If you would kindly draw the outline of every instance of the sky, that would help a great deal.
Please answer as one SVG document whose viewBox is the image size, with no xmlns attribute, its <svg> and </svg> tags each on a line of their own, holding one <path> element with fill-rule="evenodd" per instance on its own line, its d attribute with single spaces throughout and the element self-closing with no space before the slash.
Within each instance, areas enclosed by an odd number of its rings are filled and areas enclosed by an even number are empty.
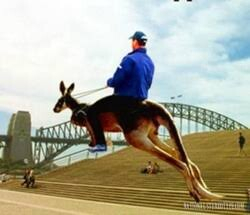
<svg viewBox="0 0 250 215">
<path fill-rule="evenodd" d="M 30 111 L 32 119 L 32 126 L 36 128 L 54 125 L 70 119 L 70 110 L 57 114 L 51 110 L 60 96 L 59 83 L 63 79 L 67 87 L 74 82 L 75 86 L 74 93 L 102 87 L 106 85 L 106 80 L 112 76 L 124 56 L 131 51 L 131 42 L 128 38 L 137 30 L 145 32 L 149 38 L 147 46 L 148 53 L 155 63 L 155 74 L 152 86 L 149 92 L 149 99 L 160 102 L 178 102 L 203 107 L 221 113 L 250 127 L 250 36 L 250 0 L 194 0 L 190 2 L 183 0 L 176 2 L 172 0 L 73 0 L 12 0 L 8 1 L 0 0 L 0 133 L 5 132 L 10 115 L 20 110 Z M 107 89 L 82 99 L 79 101 L 91 103 L 104 96 L 112 94 L 112 89 Z M 180 94 L 184 95 L 174 101 L 169 98 Z"/>
</svg>

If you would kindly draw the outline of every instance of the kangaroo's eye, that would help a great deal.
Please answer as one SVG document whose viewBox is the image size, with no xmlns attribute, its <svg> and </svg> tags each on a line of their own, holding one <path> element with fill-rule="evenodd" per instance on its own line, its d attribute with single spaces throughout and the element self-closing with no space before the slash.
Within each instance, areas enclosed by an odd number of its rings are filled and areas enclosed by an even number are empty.
<svg viewBox="0 0 250 215">
<path fill-rule="evenodd" d="M 64 103 L 64 98 L 61 98 L 58 102 L 58 103 L 61 107 Z"/>
</svg>

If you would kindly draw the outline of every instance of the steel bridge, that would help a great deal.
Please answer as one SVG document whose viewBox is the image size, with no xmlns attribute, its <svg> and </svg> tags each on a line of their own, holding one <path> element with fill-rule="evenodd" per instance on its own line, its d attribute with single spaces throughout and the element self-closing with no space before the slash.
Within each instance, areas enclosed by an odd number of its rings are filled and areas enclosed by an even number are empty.
<svg viewBox="0 0 250 215">
<path fill-rule="evenodd" d="M 171 114 L 174 118 L 179 118 L 180 120 L 179 125 L 179 129 L 180 133 L 183 133 L 183 121 L 186 120 L 187 122 L 186 129 L 187 127 L 187 134 L 191 134 L 191 122 L 194 122 L 195 131 L 193 132 L 199 132 L 199 125 L 203 125 L 201 131 L 205 131 L 206 128 L 212 131 L 225 130 L 230 130 L 247 129 L 247 126 L 244 125 L 228 117 L 217 112 L 213 111 L 200 107 L 185 104 L 177 103 L 160 103 L 167 109 L 168 109 Z"/>
<path fill-rule="evenodd" d="M 33 156 L 34 162 L 38 165 L 42 165 L 47 163 L 51 161 L 60 154 L 71 147 L 81 144 L 88 144 L 90 140 L 87 130 L 84 128 L 79 127 L 72 124 L 68 121 L 63 123 L 44 128 L 42 127 L 36 130 L 35 136 L 31 137 L 33 152 Z M 187 134 L 195 132 L 204 131 L 208 129 L 212 131 L 225 130 L 231 130 L 246 129 L 248 127 L 226 116 L 216 112 L 203 108 L 195 106 L 185 104 L 177 103 L 161 103 L 172 115 L 174 119 L 179 118 L 180 121 L 175 123 L 179 125 L 179 130 L 181 134 L 187 133 Z M 112 139 L 113 145 L 122 145 L 126 144 L 121 133 L 119 135 L 116 139 Z M 9 137 L 8 136 L 0 135 L 0 147 L 5 147 Z M 183 124 L 186 120 L 187 124 Z M 200 130 L 200 124 L 202 127 Z M 186 129 L 186 132 L 183 130 Z M 194 130 L 192 129 L 194 126 Z"/>
</svg>

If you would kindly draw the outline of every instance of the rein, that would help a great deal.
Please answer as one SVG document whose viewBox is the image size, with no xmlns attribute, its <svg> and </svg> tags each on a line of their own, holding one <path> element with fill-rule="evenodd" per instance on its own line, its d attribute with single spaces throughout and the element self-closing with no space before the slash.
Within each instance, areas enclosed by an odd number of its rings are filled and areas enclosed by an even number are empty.
<svg viewBox="0 0 250 215">
<path fill-rule="evenodd" d="M 104 87 L 91 90 L 78 93 L 73 95 L 75 98 L 79 98 L 92 94 L 105 89 L 109 87 L 106 86 Z"/>
</svg>

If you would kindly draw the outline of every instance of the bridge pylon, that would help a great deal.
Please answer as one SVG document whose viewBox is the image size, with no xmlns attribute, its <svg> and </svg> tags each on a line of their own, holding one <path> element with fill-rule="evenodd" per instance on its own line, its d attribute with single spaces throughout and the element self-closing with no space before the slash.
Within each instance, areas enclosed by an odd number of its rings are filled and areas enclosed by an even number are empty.
<svg viewBox="0 0 250 215">
<path fill-rule="evenodd" d="M 3 155 L 3 159 L 5 162 L 12 163 L 22 161 L 25 159 L 30 163 L 33 163 L 32 153 L 31 136 L 31 117 L 29 112 L 23 111 L 18 111 L 17 113 L 12 115 L 8 128 L 7 135 L 8 135 L 8 139 L 5 147 L 4 148 Z"/>
</svg>

